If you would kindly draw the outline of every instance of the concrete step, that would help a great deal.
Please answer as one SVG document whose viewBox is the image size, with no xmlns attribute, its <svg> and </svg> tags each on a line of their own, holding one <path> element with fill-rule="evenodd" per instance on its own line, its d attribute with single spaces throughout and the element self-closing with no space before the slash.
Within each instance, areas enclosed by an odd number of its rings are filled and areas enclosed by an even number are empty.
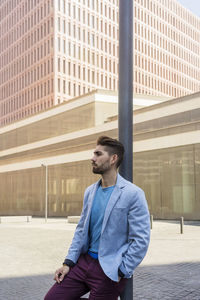
<svg viewBox="0 0 200 300">
<path fill-rule="evenodd" d="M 32 218 L 32 216 L 0 216 L 0 223 L 7 223 L 12 222 L 10 223 L 14 222 L 12 223 L 19 222 L 30 222 Z"/>
<path fill-rule="evenodd" d="M 78 223 L 80 219 L 80 216 L 68 216 L 68 223 Z"/>
</svg>

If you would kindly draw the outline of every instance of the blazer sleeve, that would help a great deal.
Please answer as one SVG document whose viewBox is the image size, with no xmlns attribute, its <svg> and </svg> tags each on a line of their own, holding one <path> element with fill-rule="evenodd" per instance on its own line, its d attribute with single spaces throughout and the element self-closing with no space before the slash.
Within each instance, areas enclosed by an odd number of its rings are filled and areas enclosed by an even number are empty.
<svg viewBox="0 0 200 300">
<path fill-rule="evenodd" d="M 70 260 L 75 263 L 76 263 L 79 257 L 82 252 L 83 245 L 84 241 L 84 236 L 85 232 L 84 229 L 84 225 L 87 214 L 87 201 L 89 192 L 86 190 L 84 195 L 83 208 L 81 214 L 80 219 L 76 228 L 72 242 L 68 251 L 68 253 L 65 259 Z"/>
<path fill-rule="evenodd" d="M 150 218 L 147 204 L 146 199 L 144 193 L 140 188 L 133 195 L 132 204 L 128 213 L 128 226 L 129 224 L 128 241 L 129 245 L 127 250 L 123 257 L 121 265 L 119 266 L 119 270 L 123 273 L 125 278 L 130 278 L 132 275 L 136 267 L 140 264 L 144 257 L 147 251 L 150 239 Z"/>
</svg>

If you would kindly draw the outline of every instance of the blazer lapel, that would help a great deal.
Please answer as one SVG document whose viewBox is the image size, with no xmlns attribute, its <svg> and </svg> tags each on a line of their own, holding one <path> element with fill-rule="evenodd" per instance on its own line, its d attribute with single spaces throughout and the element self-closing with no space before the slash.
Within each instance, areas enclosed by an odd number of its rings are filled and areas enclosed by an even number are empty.
<svg viewBox="0 0 200 300">
<path fill-rule="evenodd" d="M 101 235 L 104 230 L 110 214 L 115 204 L 118 200 L 121 194 L 121 189 L 117 186 L 116 186 L 113 191 L 107 205 L 105 212 L 104 219 L 103 221 Z"/>
<path fill-rule="evenodd" d="M 101 234 L 104 231 L 106 224 L 108 220 L 110 214 L 115 204 L 118 200 L 121 194 L 122 190 L 121 190 L 126 184 L 126 183 L 123 177 L 121 177 L 118 173 L 117 178 L 117 180 L 116 185 L 112 193 L 108 203 L 106 209 L 102 226 L 102 229 Z"/>
</svg>

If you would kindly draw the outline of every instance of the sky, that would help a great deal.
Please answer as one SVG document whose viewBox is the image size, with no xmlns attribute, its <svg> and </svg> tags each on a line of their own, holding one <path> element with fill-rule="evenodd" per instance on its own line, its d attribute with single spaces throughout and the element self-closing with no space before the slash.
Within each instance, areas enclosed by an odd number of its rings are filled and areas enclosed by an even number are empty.
<svg viewBox="0 0 200 300">
<path fill-rule="evenodd" d="M 185 7 L 190 10 L 195 14 L 200 17 L 200 1 L 198 0 L 176 0 Z"/>
</svg>

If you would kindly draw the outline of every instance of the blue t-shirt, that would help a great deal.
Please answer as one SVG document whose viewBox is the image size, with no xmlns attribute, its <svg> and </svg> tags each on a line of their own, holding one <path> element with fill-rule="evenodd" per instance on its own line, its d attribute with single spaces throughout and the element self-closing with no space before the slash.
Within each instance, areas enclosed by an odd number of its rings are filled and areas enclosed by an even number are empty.
<svg viewBox="0 0 200 300">
<path fill-rule="evenodd" d="M 99 189 L 97 189 L 93 203 L 90 220 L 89 232 L 89 236 L 90 240 L 89 249 L 90 251 L 98 253 L 99 243 L 104 216 L 105 210 L 113 190 L 115 186 L 108 187 L 106 188 L 102 188 L 100 184 L 98 188 Z"/>
</svg>

